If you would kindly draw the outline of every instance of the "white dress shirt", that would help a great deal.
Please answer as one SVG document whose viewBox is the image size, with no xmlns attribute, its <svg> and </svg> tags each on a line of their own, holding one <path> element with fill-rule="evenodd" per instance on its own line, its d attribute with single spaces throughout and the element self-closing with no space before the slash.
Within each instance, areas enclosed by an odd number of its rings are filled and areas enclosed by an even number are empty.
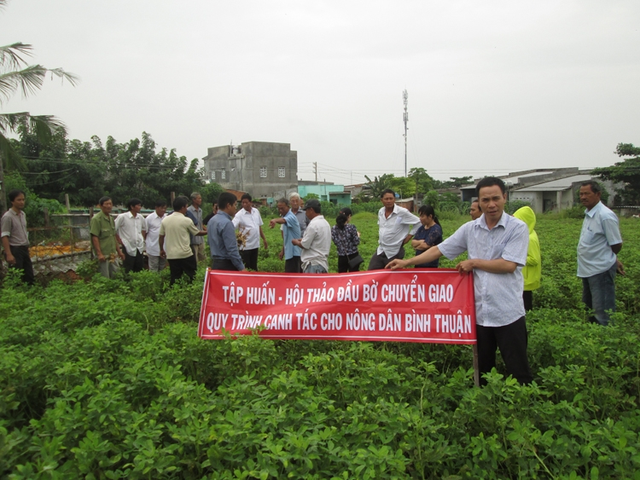
<svg viewBox="0 0 640 480">
<path fill-rule="evenodd" d="M 377 250 L 378 255 L 384 252 L 387 258 L 392 258 L 399 252 L 404 240 L 409 233 L 413 236 L 421 224 L 419 218 L 414 215 L 407 209 L 394 204 L 394 211 L 387 217 L 385 217 L 385 207 L 380 208 L 378 215 L 379 235 L 379 246 Z"/>
<path fill-rule="evenodd" d="M 233 222 L 233 226 L 241 232 L 247 238 L 244 247 L 240 247 L 240 250 L 251 250 L 259 248 L 260 236 L 260 227 L 264 224 L 258 209 L 252 207 L 250 212 L 243 208 L 234 215 Z"/>
<path fill-rule="evenodd" d="M 301 241 L 301 259 L 303 271 L 309 265 L 321 265 L 328 273 L 328 260 L 331 244 L 331 228 L 329 224 L 325 219 L 323 215 L 318 215 L 309 222 Z"/>
<path fill-rule="evenodd" d="M 134 217 L 130 211 L 119 215 L 118 216 L 115 221 L 115 227 L 116 233 L 119 237 L 127 253 L 131 256 L 136 256 L 138 251 L 142 254 L 145 245 L 144 238 L 141 232 L 146 230 L 146 225 L 144 217 L 140 214 L 138 214 Z"/>
<path fill-rule="evenodd" d="M 162 220 L 167 216 L 165 213 L 163 217 L 159 217 L 155 211 L 145 218 L 146 227 L 146 251 L 149 256 L 160 256 L 159 241 L 159 233 Z"/>
</svg>

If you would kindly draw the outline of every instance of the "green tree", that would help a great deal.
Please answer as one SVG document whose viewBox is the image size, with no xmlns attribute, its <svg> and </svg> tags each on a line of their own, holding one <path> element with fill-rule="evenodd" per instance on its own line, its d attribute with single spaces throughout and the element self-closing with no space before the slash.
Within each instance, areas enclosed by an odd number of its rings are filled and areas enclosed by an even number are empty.
<svg viewBox="0 0 640 480">
<path fill-rule="evenodd" d="M 226 190 L 223 187 L 217 183 L 211 182 L 203 186 L 200 190 L 200 192 L 204 201 L 209 204 L 217 203 L 219 195 Z"/>
<path fill-rule="evenodd" d="M 395 176 L 392 174 L 384 174 L 379 177 L 375 176 L 373 181 L 366 174 L 365 177 L 368 183 L 366 184 L 369 195 L 367 195 L 369 200 L 379 199 L 381 194 L 385 189 L 392 188 L 391 183 L 391 179 Z"/>
<path fill-rule="evenodd" d="M 453 187 L 461 187 L 461 186 L 473 183 L 473 177 L 471 176 L 464 176 L 462 177 L 450 177 L 451 183 Z"/>
<path fill-rule="evenodd" d="M 390 184 L 390 188 L 395 192 L 402 198 L 406 198 L 411 197 L 415 194 L 416 190 L 416 186 L 415 182 L 412 178 L 408 177 L 396 177 L 392 174 L 389 179 Z"/>
<path fill-rule="evenodd" d="M 134 139 L 124 143 L 118 143 L 112 136 L 108 137 L 104 147 L 97 135 L 92 138 L 93 145 L 84 144 L 79 145 L 72 143 L 74 147 L 80 146 L 80 149 L 69 152 L 69 162 L 87 171 L 87 178 L 92 182 L 81 192 L 77 192 L 79 201 L 86 206 L 94 205 L 99 197 L 106 194 L 112 196 L 116 203 L 124 203 L 129 198 L 134 196 L 141 199 L 144 206 L 152 206 L 156 200 L 161 199 L 168 201 L 172 192 L 176 194 L 189 196 L 193 191 L 199 191 L 205 185 L 203 172 L 199 170 L 197 158 L 188 163 L 186 157 L 177 155 L 175 149 L 168 150 L 164 148 L 157 152 L 156 144 L 150 134 L 143 132 L 141 139 Z"/>
<path fill-rule="evenodd" d="M 632 157 L 616 163 L 612 166 L 599 168 L 594 169 L 591 173 L 605 180 L 609 180 L 615 183 L 623 183 L 624 187 L 615 190 L 619 195 L 616 200 L 616 203 L 640 204 L 640 147 L 636 147 L 632 144 L 625 144 L 621 143 L 617 145 L 615 153 L 620 157 Z"/>
<path fill-rule="evenodd" d="M 415 192 L 419 194 L 426 194 L 430 191 L 434 189 L 435 180 L 430 176 L 424 168 L 420 167 L 415 167 L 410 170 L 408 175 L 415 183 Z"/>
<path fill-rule="evenodd" d="M 42 86 L 47 75 L 54 75 L 67 80 L 74 86 L 78 78 L 60 68 L 49 69 L 41 65 L 28 65 L 25 58 L 31 55 L 32 46 L 18 42 L 0 47 L 0 105 L 18 92 L 22 92 L 25 97 L 38 91 Z M 0 182 L 3 181 L 5 166 L 7 170 L 25 168 L 25 164 L 14 149 L 7 135 L 16 131 L 20 127 L 34 133 L 43 143 L 49 140 L 54 133 L 64 129 L 62 122 L 50 115 L 32 115 L 28 112 L 16 112 L 14 113 L 0 113 Z M 6 207 L 4 192 L 0 195 L 0 208 L 3 212 Z M 0 0 L 0 9 L 6 5 L 6 0 Z"/>
</svg>

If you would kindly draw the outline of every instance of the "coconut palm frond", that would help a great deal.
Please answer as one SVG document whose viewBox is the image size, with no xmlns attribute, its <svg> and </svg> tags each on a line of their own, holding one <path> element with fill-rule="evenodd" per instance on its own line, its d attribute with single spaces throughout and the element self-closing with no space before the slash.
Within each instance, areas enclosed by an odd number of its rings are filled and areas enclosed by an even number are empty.
<svg viewBox="0 0 640 480">
<path fill-rule="evenodd" d="M 40 143 L 45 144 L 50 140 L 52 136 L 59 131 L 64 131 L 65 127 L 64 123 L 55 117 L 50 115 L 44 115 L 36 116 L 32 115 L 27 112 L 20 112 L 16 113 L 10 113 L 0 114 L 0 156 L 4 159 L 7 170 L 15 169 L 20 170 L 24 170 L 25 166 L 23 161 L 16 151 L 14 151 L 11 144 L 4 134 L 17 131 L 19 127 L 23 127 L 26 133 L 34 133 Z"/>
<path fill-rule="evenodd" d="M 26 170 L 26 166 L 24 161 L 11 145 L 10 140 L 1 133 L 0 134 L 0 159 L 3 163 L 5 172 L 13 170 L 22 171 Z"/>
<path fill-rule="evenodd" d="M 33 65 L 20 70 L 11 71 L 6 73 L 0 74 L 0 96 L 9 99 L 11 95 L 18 90 L 22 91 L 23 96 L 27 96 L 34 93 L 41 88 L 45 79 L 47 74 L 55 75 L 70 82 L 74 86 L 78 80 L 76 76 L 67 72 L 59 68 L 53 69 L 49 69 L 40 65 Z"/>
<path fill-rule="evenodd" d="M 19 126 L 23 126 L 26 132 L 35 134 L 41 142 L 45 143 L 52 135 L 61 130 L 65 129 L 64 123 L 55 117 L 50 115 L 32 115 L 27 112 L 19 112 L 15 113 L 8 113 L 0 114 L 0 133 L 5 134 L 17 131 Z"/>
<path fill-rule="evenodd" d="M 24 56 L 31 56 L 32 45 L 19 42 L 10 45 L 0 46 L 0 67 L 5 71 L 19 69 L 27 64 Z"/>
</svg>

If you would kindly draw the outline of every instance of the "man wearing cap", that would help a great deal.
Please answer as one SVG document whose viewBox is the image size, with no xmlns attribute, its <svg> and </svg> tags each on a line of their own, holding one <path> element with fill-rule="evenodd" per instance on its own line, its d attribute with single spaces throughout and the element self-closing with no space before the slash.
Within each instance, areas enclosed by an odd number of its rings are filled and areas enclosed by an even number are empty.
<svg viewBox="0 0 640 480">
<path fill-rule="evenodd" d="M 316 199 L 312 199 L 306 202 L 305 209 L 306 217 L 310 220 L 302 239 L 293 239 L 292 244 L 301 247 L 301 255 L 302 269 L 304 273 L 328 273 L 328 259 L 331 243 L 331 228 L 329 224 L 321 213 L 321 203 Z"/>
</svg>

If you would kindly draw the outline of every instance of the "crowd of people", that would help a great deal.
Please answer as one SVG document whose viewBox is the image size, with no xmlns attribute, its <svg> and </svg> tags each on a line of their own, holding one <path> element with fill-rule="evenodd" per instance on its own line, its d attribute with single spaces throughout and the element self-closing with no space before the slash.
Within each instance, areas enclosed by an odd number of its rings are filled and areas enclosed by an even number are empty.
<svg viewBox="0 0 640 480">
<path fill-rule="evenodd" d="M 542 267 L 539 239 L 535 231 L 536 215 L 527 205 L 510 215 L 505 212 L 506 188 L 502 179 L 487 176 L 476 185 L 477 200 L 473 201 L 469 211 L 471 219 L 445 240 L 435 210 L 429 205 L 421 205 L 417 216 L 395 203 L 395 192 L 386 189 L 381 195 L 382 206 L 378 212 L 378 248 L 368 262 L 368 269 L 437 268 L 441 255 L 453 260 L 466 251 L 469 256 L 455 266 L 461 274 L 473 274 L 480 373 L 489 372 L 494 366 L 498 348 L 508 371 L 522 384 L 533 380 L 527 358 L 527 333 L 525 313 L 533 308 L 532 292 L 540 287 Z M 142 202 L 134 197 L 127 202 L 127 212 L 112 218 L 113 201 L 108 195 L 99 199 L 99 212 L 91 218 L 90 229 L 92 248 L 103 276 L 112 279 L 121 263 L 126 273 L 143 270 L 145 250 L 150 271 L 160 271 L 169 265 L 171 285 L 184 275 L 192 282 L 200 261 L 207 260 L 203 236 L 207 236 L 212 269 L 229 271 L 256 270 L 261 239 L 264 250 L 268 248 L 262 219 L 249 194 L 242 195 L 240 212 L 236 210 L 237 197 L 229 192 L 222 193 L 210 214 L 203 219 L 202 196 L 196 191 L 189 198 L 181 196 L 173 200 L 173 214 L 167 214 L 167 203 L 156 202 L 155 211 L 145 218 L 141 215 Z M 318 199 L 308 200 L 303 209 L 300 195 L 294 193 L 277 201 L 278 217 L 269 221 L 269 228 L 280 226 L 283 242 L 278 255 L 286 273 L 327 273 L 331 241 L 337 247 L 339 273 L 359 271 L 364 261 L 359 252 L 360 234 L 351 221 L 351 208 L 341 209 L 332 228 L 324 217 Z M 580 188 L 580 200 L 586 210 L 577 250 L 578 270 L 583 286 L 583 301 L 590 314 L 590 321 L 605 326 L 611 322 L 610 313 L 615 310 L 615 275 L 624 273 L 624 267 L 616 257 L 623 245 L 617 216 L 601 202 L 601 187 L 596 181 L 587 181 Z M 24 207 L 26 199 L 23 190 L 13 190 L 7 195 L 12 207 L 2 216 L 1 236 L 6 262 L 22 272 L 22 281 L 33 285 L 34 279 Z M 405 245 L 410 242 L 416 256 L 405 260 Z"/>
</svg>

